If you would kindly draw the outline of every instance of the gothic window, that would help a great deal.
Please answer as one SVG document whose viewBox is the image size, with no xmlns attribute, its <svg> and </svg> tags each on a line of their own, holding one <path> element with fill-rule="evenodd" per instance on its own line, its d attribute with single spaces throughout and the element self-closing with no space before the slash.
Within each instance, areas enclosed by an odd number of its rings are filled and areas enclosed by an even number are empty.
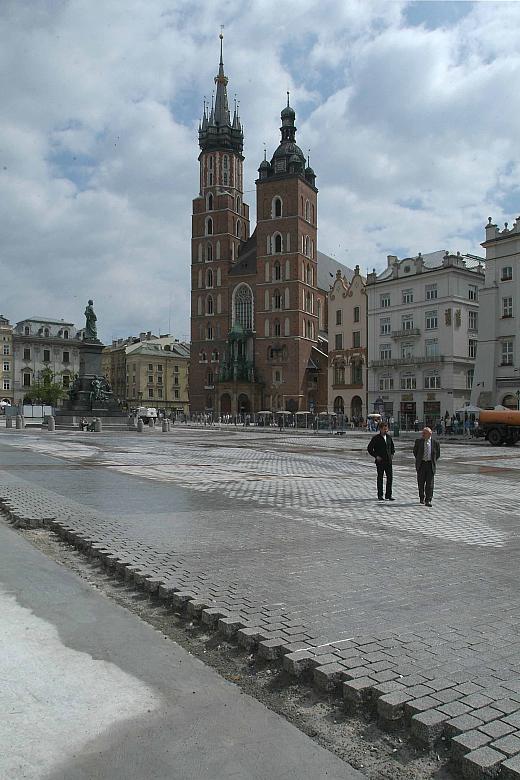
<svg viewBox="0 0 520 780">
<path fill-rule="evenodd" d="M 306 334 L 307 338 L 312 339 L 312 324 L 310 320 L 307 321 L 306 330 L 307 330 Z"/>
<path fill-rule="evenodd" d="M 213 298 L 210 294 L 207 299 L 206 306 L 206 313 L 211 316 L 214 312 L 214 305 Z"/>
<path fill-rule="evenodd" d="M 206 287 L 210 288 L 213 287 L 213 274 L 211 269 L 208 269 L 206 276 Z"/>
<path fill-rule="evenodd" d="M 281 266 L 279 262 L 277 262 L 279 261 L 275 262 L 273 271 L 274 275 L 274 280 L 276 281 L 281 280 L 282 276 L 281 271 Z"/>
<path fill-rule="evenodd" d="M 201 262 L 202 262 L 203 258 L 203 246 L 204 245 L 200 244 L 198 246 L 198 261 Z"/>
<path fill-rule="evenodd" d="M 304 252 L 307 257 L 309 256 L 309 237 L 307 236 L 305 236 L 304 247 Z"/>
<path fill-rule="evenodd" d="M 199 296 L 197 300 L 197 314 L 200 315 L 202 314 L 202 298 Z"/>
<path fill-rule="evenodd" d="M 213 340 L 213 327 L 209 325 L 208 325 L 206 329 L 206 336 L 207 340 Z"/>
<path fill-rule="evenodd" d="M 265 266 L 265 281 L 268 282 L 270 281 L 270 270 L 269 261 L 266 261 Z"/>
<path fill-rule="evenodd" d="M 219 360 L 219 352 L 218 350 L 214 350 L 211 354 L 211 362 L 218 362 Z"/>
<path fill-rule="evenodd" d="M 312 285 L 312 270 L 310 265 L 309 263 L 306 267 L 306 282 L 308 285 Z"/>
<path fill-rule="evenodd" d="M 236 233 L 237 237 L 241 238 L 241 224 L 240 220 L 237 220 L 236 227 Z"/>
<path fill-rule="evenodd" d="M 274 249 L 275 253 L 280 253 L 283 251 L 282 248 L 282 238 L 280 234 L 276 234 L 275 236 L 274 243 Z"/>
<path fill-rule="evenodd" d="M 300 201 L 300 212 L 303 217 L 304 214 L 304 203 L 303 196 L 301 196 Z"/>
<path fill-rule="evenodd" d="M 221 286 L 221 269 L 219 268 L 217 268 L 216 277 L 216 284 L 217 286 Z"/>
<path fill-rule="evenodd" d="M 222 309 L 221 302 L 221 296 L 219 293 L 217 296 L 217 313 L 220 314 Z"/>
<path fill-rule="evenodd" d="M 214 159 L 213 155 L 210 155 L 209 160 L 209 169 L 212 170 L 214 169 Z"/>
<path fill-rule="evenodd" d="M 289 288 L 287 287 L 285 288 L 284 297 L 285 301 L 284 304 L 286 309 L 290 309 L 290 295 Z"/>
<path fill-rule="evenodd" d="M 307 292 L 306 296 L 305 305 L 305 310 L 310 313 L 312 310 L 311 300 L 311 296 L 310 292 Z"/>
<path fill-rule="evenodd" d="M 233 319 L 234 323 L 238 322 L 246 330 L 253 330 L 253 296 L 250 288 L 247 284 L 243 284 L 234 289 L 233 299 Z"/>
<path fill-rule="evenodd" d="M 308 200 L 307 200 L 305 204 L 305 219 L 308 221 L 310 221 L 310 204 Z"/>
<path fill-rule="evenodd" d="M 237 213 L 241 214 L 241 201 L 239 196 L 237 196 L 236 201 L 236 209 Z"/>
<path fill-rule="evenodd" d="M 213 235 L 213 221 L 211 217 L 208 217 L 206 221 L 206 235 Z"/>
<path fill-rule="evenodd" d="M 199 270 L 198 273 L 198 287 L 199 289 L 202 288 L 202 270 Z"/>
<path fill-rule="evenodd" d="M 66 339 L 70 338 L 69 337 L 69 332 L 68 330 L 64 330 L 63 334 L 63 338 Z"/>
<path fill-rule="evenodd" d="M 274 336 L 278 336 L 277 337 L 281 336 L 281 327 L 280 322 L 279 320 L 275 320 L 274 323 Z"/>
<path fill-rule="evenodd" d="M 282 216 L 282 199 L 278 196 L 274 196 L 272 203 L 272 209 L 271 213 L 273 218 Z"/>
<path fill-rule="evenodd" d="M 212 370 L 210 368 L 207 373 L 207 382 L 206 386 L 212 386 L 214 381 L 214 375 Z"/>
<path fill-rule="evenodd" d="M 290 334 L 290 323 L 289 318 L 287 318 L 285 319 L 284 328 L 284 334 L 285 336 L 289 336 Z"/>
<path fill-rule="evenodd" d="M 212 209 L 213 211 L 213 194 L 211 193 L 209 193 L 207 199 L 207 210 L 211 211 Z"/>
<path fill-rule="evenodd" d="M 311 210 L 311 219 L 313 225 L 315 222 L 315 209 L 314 205 L 312 205 Z"/>
<path fill-rule="evenodd" d="M 213 250 L 212 245 L 208 243 L 206 246 L 206 261 L 210 263 L 213 259 Z"/>
<path fill-rule="evenodd" d="M 264 301 L 264 307 L 266 311 L 268 311 L 270 307 L 269 303 L 269 292 L 266 288 L 265 292 Z"/>
<path fill-rule="evenodd" d="M 269 337 L 270 333 L 270 326 L 269 321 L 267 318 L 264 323 L 264 335 L 265 337 Z"/>
<path fill-rule="evenodd" d="M 273 308 L 279 310 L 282 308 L 282 296 L 281 292 L 277 289 L 274 291 L 273 300 Z"/>
<path fill-rule="evenodd" d="M 288 280 L 290 279 L 290 261 L 288 260 L 286 260 L 285 269 L 285 279 Z"/>
<path fill-rule="evenodd" d="M 205 351 L 203 349 L 199 354 L 199 362 L 203 363 L 207 362 L 207 356 Z"/>
</svg>

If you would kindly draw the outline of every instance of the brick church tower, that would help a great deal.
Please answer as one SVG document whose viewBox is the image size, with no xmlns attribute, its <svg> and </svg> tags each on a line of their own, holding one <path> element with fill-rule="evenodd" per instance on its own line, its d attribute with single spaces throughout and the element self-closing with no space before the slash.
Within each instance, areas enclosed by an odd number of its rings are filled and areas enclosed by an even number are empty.
<svg viewBox="0 0 520 780">
<path fill-rule="evenodd" d="M 318 290 L 317 267 L 317 192 L 314 173 L 296 142 L 295 113 L 288 102 L 281 114 L 281 141 L 270 162 L 266 159 L 261 163 L 257 183 L 257 228 L 249 236 L 249 209 L 243 200 L 243 133 L 236 107 L 231 121 L 227 95 L 227 78 L 224 74 L 221 37 L 221 52 L 215 99 L 208 113 L 205 105 L 199 132 L 200 194 L 193 202 L 192 247 L 190 406 L 192 412 L 210 412 L 214 415 L 244 415 L 264 410 L 312 411 L 323 405 L 320 378 L 327 357 L 318 347 L 320 306 L 324 306 L 323 291 Z"/>
<path fill-rule="evenodd" d="M 214 390 L 225 351 L 229 328 L 231 303 L 228 276 L 239 255 L 241 245 L 249 238 L 249 207 L 243 201 L 243 131 L 236 106 L 231 120 L 227 92 L 228 80 L 224 73 L 221 36 L 220 60 L 218 74 L 215 78 L 216 93 L 209 112 L 205 105 L 199 132 L 199 144 L 201 151 L 199 156 L 200 176 L 199 195 L 193 201 L 192 231 L 191 300 L 190 407 L 193 412 L 213 411 L 214 407 Z"/>
</svg>

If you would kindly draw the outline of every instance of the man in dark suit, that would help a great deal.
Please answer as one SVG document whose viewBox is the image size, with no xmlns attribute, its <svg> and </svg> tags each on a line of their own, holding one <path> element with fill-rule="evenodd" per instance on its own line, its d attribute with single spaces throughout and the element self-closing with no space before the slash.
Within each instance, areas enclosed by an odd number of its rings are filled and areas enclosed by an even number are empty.
<svg viewBox="0 0 520 780">
<path fill-rule="evenodd" d="M 415 457 L 415 461 L 420 502 L 428 507 L 432 507 L 432 501 L 437 460 L 440 458 L 440 446 L 438 441 L 432 439 L 432 432 L 430 428 L 425 427 L 422 432 L 422 437 L 415 440 L 413 452 Z"/>
<path fill-rule="evenodd" d="M 392 459 L 395 452 L 394 442 L 388 432 L 388 424 L 382 421 L 379 425 L 379 433 L 372 438 L 368 446 L 367 450 L 370 455 L 375 458 L 377 470 L 377 484 L 378 500 L 383 500 L 383 479 L 385 473 L 386 475 L 386 482 L 385 499 L 392 501 L 396 500 L 392 496 Z"/>
</svg>

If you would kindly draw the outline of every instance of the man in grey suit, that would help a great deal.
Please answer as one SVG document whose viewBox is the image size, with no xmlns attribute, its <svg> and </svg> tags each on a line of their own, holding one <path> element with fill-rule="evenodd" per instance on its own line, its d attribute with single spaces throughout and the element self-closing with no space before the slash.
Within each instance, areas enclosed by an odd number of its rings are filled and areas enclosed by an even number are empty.
<svg viewBox="0 0 520 780">
<path fill-rule="evenodd" d="M 422 431 L 422 436 L 415 441 L 413 451 L 414 452 L 420 503 L 428 507 L 432 507 L 432 501 L 437 460 L 440 458 L 440 446 L 438 441 L 432 439 L 432 432 L 429 427 L 425 427 Z"/>
</svg>

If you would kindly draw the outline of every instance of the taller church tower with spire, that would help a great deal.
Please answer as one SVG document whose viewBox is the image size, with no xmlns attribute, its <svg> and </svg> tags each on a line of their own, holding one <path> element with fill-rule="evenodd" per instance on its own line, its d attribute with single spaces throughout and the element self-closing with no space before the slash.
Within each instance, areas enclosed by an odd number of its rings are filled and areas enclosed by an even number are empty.
<svg viewBox="0 0 520 780">
<path fill-rule="evenodd" d="M 261 411 L 320 411 L 327 408 L 326 386 L 327 356 L 319 341 L 320 317 L 324 322 L 326 289 L 319 289 L 317 257 L 317 192 L 314 173 L 296 142 L 295 112 L 288 103 L 281 113 L 281 141 L 272 158 L 261 163 L 257 183 L 257 227 L 250 237 L 249 209 L 243 200 L 243 131 L 236 104 L 232 119 L 228 105 L 227 88 L 228 80 L 224 73 L 221 36 L 221 48 L 215 95 L 209 107 L 205 102 L 199 133 L 200 190 L 193 203 L 191 282 L 190 408 L 193 413 L 211 413 L 214 417 L 245 416 Z"/>
</svg>

